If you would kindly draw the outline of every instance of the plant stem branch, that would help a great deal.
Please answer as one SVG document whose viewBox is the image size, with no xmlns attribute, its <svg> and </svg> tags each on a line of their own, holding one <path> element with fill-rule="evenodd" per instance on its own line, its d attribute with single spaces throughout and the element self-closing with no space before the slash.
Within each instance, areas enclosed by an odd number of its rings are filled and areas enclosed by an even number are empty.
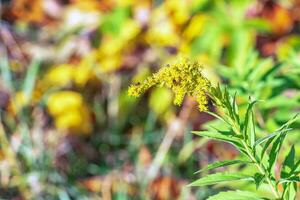
<svg viewBox="0 0 300 200">
<path fill-rule="evenodd" d="M 276 198 L 280 198 L 280 196 L 278 190 L 276 186 L 271 179 L 270 175 L 267 171 L 264 166 L 262 166 L 258 160 L 255 157 L 252 153 L 251 149 L 249 149 L 249 147 L 242 139 L 242 143 L 245 148 L 247 153 L 249 157 L 255 165 L 260 172 L 261 174 L 266 175 L 266 179 L 268 183 L 269 187 Z"/>
<path fill-rule="evenodd" d="M 261 174 L 266 175 L 266 179 L 268 183 L 269 187 L 276 198 L 280 198 L 280 195 L 276 186 L 272 180 L 272 178 L 268 172 L 262 164 L 258 161 L 253 153 L 253 151 L 246 142 L 245 140 L 241 139 L 240 140 L 242 144 L 245 149 L 248 156 L 255 165 Z M 237 126 L 236 122 L 231 119 L 232 120 L 230 120 L 233 126 L 234 132 L 239 135 L 242 135 L 240 128 Z"/>
</svg>

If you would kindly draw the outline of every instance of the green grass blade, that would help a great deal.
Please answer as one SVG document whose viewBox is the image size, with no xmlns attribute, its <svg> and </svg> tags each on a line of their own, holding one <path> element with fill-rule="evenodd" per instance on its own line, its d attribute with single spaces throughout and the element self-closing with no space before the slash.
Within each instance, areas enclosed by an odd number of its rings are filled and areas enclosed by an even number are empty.
<svg viewBox="0 0 300 200">
<path fill-rule="evenodd" d="M 35 82 L 38 72 L 40 66 L 40 62 L 36 60 L 34 60 L 30 65 L 28 68 L 28 70 L 24 81 L 23 90 L 26 101 L 27 102 L 31 99 L 33 90 L 34 90 Z"/>
<path fill-rule="evenodd" d="M 3 80 L 5 84 L 8 88 L 8 89 L 13 90 L 12 77 L 12 76 L 9 65 L 8 59 L 5 57 L 0 60 L 0 64 L 1 74 Z"/>
</svg>

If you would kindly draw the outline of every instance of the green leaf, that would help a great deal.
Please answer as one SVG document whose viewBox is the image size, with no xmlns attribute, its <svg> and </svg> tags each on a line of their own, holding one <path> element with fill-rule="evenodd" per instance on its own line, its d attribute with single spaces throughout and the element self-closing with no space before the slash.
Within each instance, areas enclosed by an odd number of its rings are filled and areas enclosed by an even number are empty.
<svg viewBox="0 0 300 200">
<path fill-rule="evenodd" d="M 239 116 L 238 112 L 239 114 L 238 107 L 236 101 L 236 96 L 237 92 L 235 92 L 235 93 L 232 100 L 232 107 L 234 118 L 237 123 L 240 123 L 240 120 Z"/>
<path fill-rule="evenodd" d="M 279 131 L 280 133 L 275 137 L 276 139 L 273 144 L 271 149 L 270 152 L 272 152 L 269 157 L 269 162 L 268 171 L 272 173 L 274 176 L 274 166 L 280 150 L 284 140 L 286 136 L 287 129 L 289 129 L 289 127 L 293 122 L 297 120 L 298 116 L 299 113 L 298 113 L 290 120 L 282 126 L 280 127 Z M 263 151 L 267 150 L 266 149 L 265 146 Z M 266 145 L 268 144 L 269 146 L 269 140 Z M 273 140 L 273 139 L 274 138 L 270 139 Z"/>
<path fill-rule="evenodd" d="M 213 129 L 214 130 L 202 131 L 192 131 L 192 133 L 201 136 L 206 137 L 212 139 L 221 141 L 229 143 L 236 147 L 240 152 L 246 155 L 247 155 L 247 151 L 246 153 L 244 146 L 243 146 L 240 141 L 241 139 L 234 135 L 233 132 L 234 131 L 222 131 L 217 129 L 213 127 L 209 127 Z"/>
<path fill-rule="evenodd" d="M 249 27 L 254 28 L 259 31 L 264 32 L 270 32 L 272 30 L 271 25 L 270 23 L 269 23 L 265 20 L 261 18 L 250 18 L 252 19 L 248 19 L 245 23 L 245 26 Z"/>
<path fill-rule="evenodd" d="M 294 145 L 293 145 L 290 150 L 284 161 L 282 165 L 281 172 L 281 178 L 286 178 L 290 176 L 293 171 L 293 169 L 295 165 L 294 159 L 295 157 L 295 149 Z"/>
<path fill-rule="evenodd" d="M 249 76 L 248 79 L 250 82 L 251 83 L 257 83 L 261 80 L 262 80 L 265 75 L 266 77 L 266 74 L 272 70 L 273 70 L 274 66 L 273 61 L 272 59 L 264 59 L 256 66 Z"/>
<path fill-rule="evenodd" d="M 130 14 L 129 9 L 125 7 L 117 7 L 111 12 L 105 16 L 104 16 L 102 24 L 100 27 L 100 30 L 104 33 L 108 34 L 112 34 L 113 36 L 117 36 L 121 31 L 122 27 L 129 16 Z"/>
<path fill-rule="evenodd" d="M 261 159 L 263 159 L 265 153 L 268 148 L 273 141 L 275 137 L 272 137 L 268 139 L 266 143 L 263 147 L 262 151 L 261 152 Z"/>
<path fill-rule="evenodd" d="M 267 149 L 273 141 L 274 139 L 280 135 L 286 134 L 289 131 L 293 129 L 289 128 L 290 125 L 297 120 L 299 112 L 294 117 L 284 124 L 278 129 L 273 133 L 265 137 L 260 139 L 255 142 L 254 146 L 259 146 L 257 145 L 261 144 L 266 141 L 266 143 L 263 148 L 261 152 L 261 157 L 262 159 Z"/>
<path fill-rule="evenodd" d="M 265 176 L 265 175 L 258 173 L 257 172 L 254 176 L 255 186 L 256 184 L 256 189 L 258 189 L 260 185 L 264 182 Z"/>
<path fill-rule="evenodd" d="M 239 66 L 243 66 L 243 65 L 246 61 L 248 53 L 249 53 L 251 41 L 251 34 L 247 30 L 236 27 L 234 27 L 231 31 L 230 37 L 231 41 L 229 46 L 228 47 L 227 55 L 228 65 L 234 67 L 238 71 L 239 75 L 241 75 L 243 70 L 244 69 Z"/>
<path fill-rule="evenodd" d="M 294 177 L 284 178 L 279 180 L 279 183 L 296 182 L 300 182 L 300 177 L 298 176 L 292 176 Z"/>
<path fill-rule="evenodd" d="M 279 96 L 274 96 L 276 97 L 272 97 L 268 98 L 268 101 L 265 101 L 267 102 L 263 104 L 261 108 L 264 109 L 270 109 L 278 107 L 281 108 L 290 108 L 297 107 L 297 105 L 299 105 L 298 97 L 297 96 L 293 97 Z M 279 82 L 280 81 L 276 80 L 277 82 L 274 81 L 274 85 L 275 83 L 279 84 Z M 274 86 L 272 87 L 277 87 L 275 86 Z M 283 82 L 282 84 L 284 84 Z"/>
<path fill-rule="evenodd" d="M 296 175 L 296 174 L 300 173 L 298 168 L 300 167 L 300 160 L 298 160 L 296 164 L 294 166 L 291 173 L 292 174 Z"/>
<path fill-rule="evenodd" d="M 260 145 L 261 144 L 267 141 L 272 139 L 278 135 L 279 134 L 281 134 L 289 131 L 293 129 L 290 128 L 285 129 L 283 132 L 283 130 L 279 130 L 274 132 L 263 138 L 258 139 L 255 143 L 254 146 Z"/>
<path fill-rule="evenodd" d="M 247 140 L 248 144 L 252 147 L 254 147 L 255 143 L 255 123 L 253 113 L 252 107 L 253 109 L 254 104 L 258 102 L 257 100 L 256 100 L 249 103 L 247 109 L 245 116 L 245 120 L 243 126 L 243 134 L 244 136 Z"/>
<path fill-rule="evenodd" d="M 297 113 L 297 114 L 284 124 L 278 129 L 281 130 L 289 128 L 290 125 L 296 121 L 297 121 L 300 113 Z"/>
<path fill-rule="evenodd" d="M 251 162 L 240 160 L 225 160 L 223 161 L 219 161 L 208 165 L 204 168 L 196 172 L 197 173 L 210 170 L 215 169 L 221 167 L 227 166 L 235 164 L 246 164 L 251 163 Z"/>
<path fill-rule="evenodd" d="M 204 111 L 207 113 L 218 119 L 223 122 L 227 124 L 228 125 L 230 125 L 230 123 L 222 117 L 217 114 L 214 113 L 209 111 Z"/>
<path fill-rule="evenodd" d="M 221 182 L 232 181 L 245 180 L 247 181 L 252 180 L 253 182 L 253 177 L 252 177 L 248 175 L 237 173 L 233 173 L 223 172 L 225 173 L 221 173 L 211 174 L 197 180 L 188 185 L 189 186 L 203 186 L 216 184 Z"/>
<path fill-rule="evenodd" d="M 227 87 L 225 87 L 223 95 L 223 99 L 222 100 L 223 104 L 229 113 L 231 118 L 234 119 L 234 115 L 233 112 L 234 114 L 233 108 L 231 104 L 230 97 Z"/>
<path fill-rule="evenodd" d="M 270 151 L 271 152 L 269 156 L 269 160 L 268 163 L 269 163 L 268 167 L 268 171 L 272 173 L 274 175 L 275 171 L 274 173 L 274 168 L 276 160 L 278 156 L 282 145 L 285 138 L 286 134 L 282 134 L 278 136 L 277 136 L 276 140 L 274 142 Z"/>
<path fill-rule="evenodd" d="M 283 199 L 288 200 L 294 200 L 296 199 L 297 189 L 297 183 L 293 182 L 291 183 L 289 183 L 284 186 L 283 197 Z"/>
<path fill-rule="evenodd" d="M 220 134 L 220 133 L 212 131 L 192 131 L 192 133 L 200 136 L 206 137 L 217 140 L 227 142 L 239 147 L 240 147 L 240 143 L 238 139 L 235 137 L 231 135 Z M 225 133 L 224 131 L 223 133 Z"/>
<path fill-rule="evenodd" d="M 208 198 L 208 200 L 242 200 L 263 200 L 266 198 L 262 198 L 255 193 L 250 192 L 246 191 L 242 191 L 236 190 L 238 191 L 231 191 L 221 192 L 215 195 Z"/>
</svg>

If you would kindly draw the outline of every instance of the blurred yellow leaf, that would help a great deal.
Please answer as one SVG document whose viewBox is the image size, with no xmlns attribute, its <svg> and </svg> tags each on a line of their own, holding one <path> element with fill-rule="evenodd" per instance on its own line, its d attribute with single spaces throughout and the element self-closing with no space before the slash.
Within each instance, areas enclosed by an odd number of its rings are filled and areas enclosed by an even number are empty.
<svg viewBox="0 0 300 200">
<path fill-rule="evenodd" d="M 150 108 L 157 114 L 163 114 L 169 108 L 172 103 L 173 96 L 172 92 L 168 89 L 161 87 L 156 87 L 152 92 L 150 96 L 149 103 Z"/>
<path fill-rule="evenodd" d="M 73 66 L 69 64 L 63 64 L 61 65 L 60 65 L 52 67 L 51 68 L 45 76 L 45 81 L 47 85 L 54 86 L 62 86 L 67 84 L 71 82 L 72 81 L 73 73 Z"/>
</svg>

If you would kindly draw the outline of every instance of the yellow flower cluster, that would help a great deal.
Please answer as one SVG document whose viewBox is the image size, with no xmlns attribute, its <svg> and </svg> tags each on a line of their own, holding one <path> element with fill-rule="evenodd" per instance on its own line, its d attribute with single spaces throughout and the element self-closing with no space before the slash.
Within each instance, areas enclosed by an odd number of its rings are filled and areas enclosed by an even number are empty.
<svg viewBox="0 0 300 200">
<path fill-rule="evenodd" d="M 72 82 L 81 87 L 84 86 L 91 77 L 93 77 L 93 73 L 92 69 L 88 67 L 83 65 L 75 66 L 71 64 L 62 64 L 51 68 L 46 75 L 44 79 L 44 83 L 48 86 L 64 86 Z"/>
<path fill-rule="evenodd" d="M 81 95 L 81 94 L 71 91 L 61 91 L 54 93 L 48 98 L 47 105 L 49 112 L 54 119 L 55 120 L 55 124 L 57 128 L 65 131 L 71 131 L 72 133 L 83 134 L 89 134 L 92 130 L 92 126 L 90 112 L 88 108 L 85 104 Z"/>
<path fill-rule="evenodd" d="M 210 82 L 203 76 L 202 71 L 202 66 L 197 62 L 192 62 L 187 59 L 183 59 L 179 62 L 168 66 L 161 69 L 150 77 L 146 79 L 143 83 L 134 84 L 129 87 L 128 92 L 130 96 L 138 97 L 144 92 L 151 87 L 158 84 L 161 84 L 171 89 L 175 94 L 174 105 L 181 105 L 186 94 L 195 98 L 199 105 L 199 110 L 202 111 L 207 110 L 207 103 L 206 92 L 208 92 L 210 88 Z"/>
<path fill-rule="evenodd" d="M 126 50 L 131 48 L 131 41 L 135 39 L 138 35 L 140 33 L 141 29 L 140 25 L 135 21 L 133 20 L 127 20 L 124 24 L 123 26 L 127 28 L 125 28 L 121 29 L 117 36 L 111 35 L 107 35 L 103 36 L 100 47 L 99 48 L 97 52 L 97 61 L 99 65 L 98 69 L 100 72 L 107 73 L 112 72 L 120 68 L 122 63 L 123 55 Z"/>
</svg>

